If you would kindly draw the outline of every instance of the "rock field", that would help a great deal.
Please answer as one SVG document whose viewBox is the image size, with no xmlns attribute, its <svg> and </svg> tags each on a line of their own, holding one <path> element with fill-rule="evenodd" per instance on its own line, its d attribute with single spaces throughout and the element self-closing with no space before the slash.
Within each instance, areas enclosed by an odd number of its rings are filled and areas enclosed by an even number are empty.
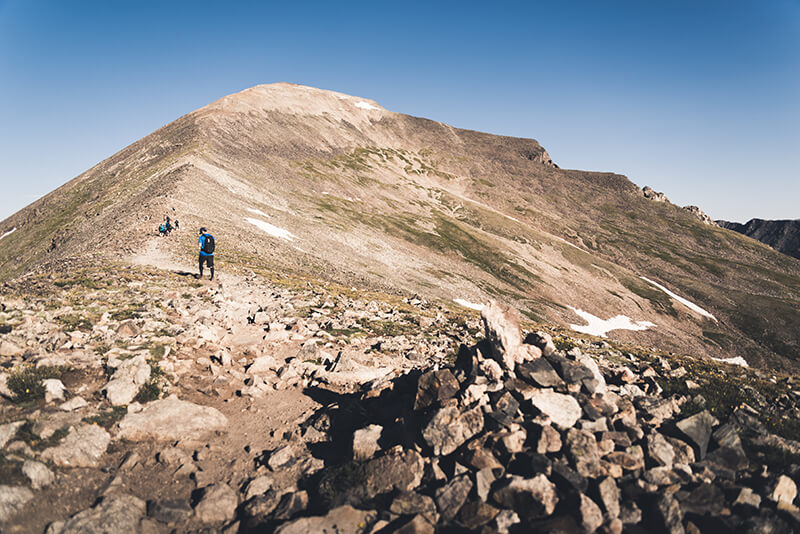
<svg viewBox="0 0 800 534">
<path fill-rule="evenodd" d="M 460 532 L 789 532 L 800 529 L 797 489 L 800 478 L 799 386 L 794 378 L 601 341 L 526 322 L 507 306 L 493 301 L 481 313 L 415 297 L 361 292 L 333 285 L 245 270 L 220 274 L 222 281 L 199 281 L 183 272 L 121 265 L 112 272 L 89 265 L 72 264 L 53 272 L 28 276 L 3 284 L 0 317 L 0 527 L 3 532 L 91 533 L 110 532 L 322 532 L 405 533 Z"/>
</svg>

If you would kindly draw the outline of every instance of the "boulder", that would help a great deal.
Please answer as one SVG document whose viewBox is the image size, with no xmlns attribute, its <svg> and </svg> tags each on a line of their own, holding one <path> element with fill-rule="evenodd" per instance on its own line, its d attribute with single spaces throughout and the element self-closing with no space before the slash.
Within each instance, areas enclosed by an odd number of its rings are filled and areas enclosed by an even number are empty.
<svg viewBox="0 0 800 534">
<path fill-rule="evenodd" d="M 208 432 L 224 428 L 227 424 L 227 418 L 215 408 L 198 405 L 187 401 L 180 400 L 173 395 L 168 398 L 151 402 L 143 409 L 137 413 L 129 413 L 120 421 L 118 437 L 136 441 L 151 439 L 175 440 L 186 439 L 199 439 Z"/>
<path fill-rule="evenodd" d="M 698 459 L 702 460 L 705 456 L 712 432 L 712 426 L 715 420 L 711 414 L 706 410 L 686 418 L 676 423 L 677 428 L 686 436 L 695 450 Z"/>
<path fill-rule="evenodd" d="M 773 485 L 769 494 L 769 498 L 776 503 L 783 503 L 792 504 L 797 495 L 797 487 L 794 481 L 789 477 L 785 475 L 780 475 Z"/>
<path fill-rule="evenodd" d="M 404 450 L 399 446 L 390 450 L 384 455 L 366 463 L 363 468 L 363 491 L 368 498 L 394 490 L 404 492 L 412 491 L 418 487 L 422 479 L 425 464 L 423 458 L 414 450 Z"/>
<path fill-rule="evenodd" d="M 436 504 L 442 519 L 447 522 L 454 518 L 465 502 L 473 486 L 471 479 L 465 475 L 461 475 L 450 480 L 448 484 L 436 491 Z"/>
<path fill-rule="evenodd" d="M 435 403 L 440 403 L 451 398 L 459 391 L 460 385 L 450 370 L 444 369 L 445 370 L 431 371 L 423 374 L 418 381 L 414 409 L 419 410 L 430 406 Z"/>
<path fill-rule="evenodd" d="M 23 474 L 31 481 L 31 486 L 35 489 L 40 489 L 50 485 L 55 481 L 55 477 L 52 471 L 44 464 L 40 462 L 28 459 L 23 463 L 22 470 Z"/>
<path fill-rule="evenodd" d="M 4 523 L 10 519 L 20 511 L 35 496 L 29 488 L 16 486 L 0 485 L 0 523 Z"/>
<path fill-rule="evenodd" d="M 17 433 L 20 427 L 22 427 L 25 421 L 18 421 L 16 422 L 8 423 L 0 425 L 0 449 L 2 449 Z"/>
<path fill-rule="evenodd" d="M 674 450 L 672 446 L 663 435 L 654 431 L 647 436 L 647 455 L 654 464 L 658 466 L 664 466 L 668 468 L 672 467 L 675 454 Z"/>
<path fill-rule="evenodd" d="M 580 495 L 579 510 L 581 525 L 585 533 L 590 534 L 596 531 L 603 524 L 603 515 L 599 507 L 592 499 L 581 493 Z"/>
<path fill-rule="evenodd" d="M 549 388 L 554 387 L 558 387 L 564 384 L 562 379 L 550 363 L 547 358 L 540 358 L 528 362 L 524 362 L 517 367 L 516 373 L 529 383 L 541 387 Z"/>
<path fill-rule="evenodd" d="M 483 429 L 484 423 L 483 411 L 478 407 L 462 413 L 456 406 L 441 408 L 423 430 L 423 437 L 431 448 L 436 456 L 445 456 L 453 452 L 466 441 Z"/>
<path fill-rule="evenodd" d="M 64 401 L 66 389 L 60 379 L 46 379 L 42 381 L 45 391 L 45 402 L 49 403 L 57 401 Z"/>
<path fill-rule="evenodd" d="M 111 440 L 110 434 L 103 428 L 97 425 L 81 424 L 70 428 L 68 434 L 61 443 L 57 446 L 46 449 L 41 455 L 42 459 L 51 461 L 56 465 L 66 467 L 97 467 Z"/>
<path fill-rule="evenodd" d="M 160 522 L 169 524 L 182 522 L 188 519 L 192 513 L 192 509 L 188 500 L 174 499 L 166 499 L 164 500 L 151 500 L 147 502 L 147 515 L 153 519 Z"/>
<path fill-rule="evenodd" d="M 355 460 L 362 460 L 371 458 L 379 448 L 378 440 L 380 439 L 383 430 L 382 426 L 373 424 L 361 429 L 355 431 L 353 437 L 353 456 Z"/>
<path fill-rule="evenodd" d="M 150 378 L 151 372 L 151 368 L 144 355 L 140 354 L 130 359 L 121 362 L 112 376 L 112 379 L 105 385 L 103 389 L 110 403 L 115 406 L 124 405 L 129 404 L 135 398 L 142 386 L 146 384 Z"/>
<path fill-rule="evenodd" d="M 138 534 L 140 522 L 146 512 L 146 503 L 133 495 L 122 494 L 111 497 L 105 497 L 93 507 L 78 513 L 52 532 L 48 531 L 48 534 L 107 534 L 111 533 L 120 534 Z"/>
<path fill-rule="evenodd" d="M 555 353 L 557 349 L 550 334 L 540 331 L 530 333 L 524 338 L 524 343 L 536 346 L 541 350 L 543 355 L 547 357 Z"/>
<path fill-rule="evenodd" d="M 438 521 L 438 516 L 436 504 L 431 497 L 413 492 L 402 492 L 394 498 L 389 508 L 390 513 L 400 516 L 422 515 L 430 524 L 436 524 Z"/>
<path fill-rule="evenodd" d="M 238 497 L 235 491 L 226 484 L 222 483 L 216 483 L 202 489 L 200 498 L 194 509 L 196 515 L 199 520 L 205 523 L 220 523 L 230 521 L 234 519 L 238 502 Z"/>
<path fill-rule="evenodd" d="M 574 397 L 545 389 L 537 392 L 531 397 L 530 401 L 541 413 L 545 415 L 556 425 L 562 428 L 572 428 L 582 415 L 582 410 L 578 402 Z"/>
<path fill-rule="evenodd" d="M 457 520 L 458 524 L 471 531 L 475 531 L 492 520 L 500 513 L 499 509 L 487 503 L 480 501 L 469 501 L 460 508 Z"/>
<path fill-rule="evenodd" d="M 531 344 L 523 346 L 517 312 L 509 306 L 493 300 L 483 308 L 481 314 L 487 339 L 491 348 L 491 357 L 503 366 L 507 371 L 514 371 L 515 365 L 522 362 L 535 359 L 541 356 L 541 350 Z"/>
<path fill-rule="evenodd" d="M 497 487 L 492 494 L 493 501 L 502 507 L 515 511 L 530 519 L 544 517 L 552 514 L 559 500 L 555 486 L 544 474 L 540 474 L 533 478 L 525 478 L 518 476 L 510 476 L 499 482 Z"/>
</svg>

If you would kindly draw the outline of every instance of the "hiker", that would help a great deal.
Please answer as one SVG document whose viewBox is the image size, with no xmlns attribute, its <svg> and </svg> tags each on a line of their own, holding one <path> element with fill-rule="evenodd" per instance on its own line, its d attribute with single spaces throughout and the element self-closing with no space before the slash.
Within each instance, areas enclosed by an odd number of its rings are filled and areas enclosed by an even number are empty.
<svg viewBox="0 0 800 534">
<path fill-rule="evenodd" d="M 163 223 L 158 227 L 159 235 L 162 236 L 162 237 L 167 235 L 167 227 Z"/>
<path fill-rule="evenodd" d="M 170 217 L 169 216 L 165 216 L 164 223 L 164 225 L 166 229 L 166 234 L 169 235 L 173 228 Z"/>
<path fill-rule="evenodd" d="M 204 264 L 207 264 L 211 272 L 210 280 L 214 280 L 214 259 L 215 241 L 213 236 L 207 233 L 206 227 L 201 227 L 199 231 L 200 232 L 199 241 L 199 274 L 198 278 L 202 278 Z"/>
<path fill-rule="evenodd" d="M 174 229 L 179 229 L 179 222 L 176 218 L 174 221 Z"/>
</svg>

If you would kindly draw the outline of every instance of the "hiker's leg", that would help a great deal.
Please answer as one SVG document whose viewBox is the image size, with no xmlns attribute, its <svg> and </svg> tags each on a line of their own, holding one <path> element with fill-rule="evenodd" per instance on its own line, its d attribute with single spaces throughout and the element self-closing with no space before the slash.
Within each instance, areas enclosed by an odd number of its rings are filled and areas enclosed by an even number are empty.
<svg viewBox="0 0 800 534">
<path fill-rule="evenodd" d="M 209 256 L 208 259 L 208 264 L 210 269 L 211 275 L 210 280 L 214 280 L 214 256 Z"/>
<path fill-rule="evenodd" d="M 202 277 L 203 275 L 203 267 L 204 259 L 202 255 L 200 255 L 199 258 L 199 277 Z"/>
</svg>

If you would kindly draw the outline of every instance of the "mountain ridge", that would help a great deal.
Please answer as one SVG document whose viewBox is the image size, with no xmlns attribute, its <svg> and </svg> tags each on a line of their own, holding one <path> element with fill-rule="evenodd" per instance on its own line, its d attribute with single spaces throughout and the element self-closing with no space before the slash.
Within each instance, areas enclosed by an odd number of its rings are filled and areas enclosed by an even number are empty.
<svg viewBox="0 0 800 534">
<path fill-rule="evenodd" d="M 529 316 L 566 325 L 579 320 L 567 307 L 575 306 L 603 318 L 620 314 L 658 325 L 644 332 L 613 331 L 615 338 L 657 344 L 674 351 L 719 357 L 742 356 L 755 365 L 793 366 L 798 354 L 800 268 L 734 234 L 707 226 L 676 206 L 649 202 L 638 187 L 621 175 L 558 169 L 536 140 L 491 135 L 385 110 L 372 100 L 289 84 L 258 86 L 218 100 L 167 125 L 119 152 L 1 223 L 15 232 L 4 239 L 0 257 L 0 280 L 70 257 L 91 255 L 132 261 L 144 252 L 163 214 L 174 214 L 184 228 L 210 227 L 221 244 L 220 268 L 250 265 L 316 275 L 340 282 L 478 303 L 499 296 L 521 305 Z M 173 241 L 156 242 L 168 254 L 191 257 L 194 246 L 192 236 L 178 233 Z M 652 280 L 710 311 L 719 322 L 699 316 L 640 277 Z M 269 234 L 264 228 L 285 229 L 284 238 Z"/>
</svg>

